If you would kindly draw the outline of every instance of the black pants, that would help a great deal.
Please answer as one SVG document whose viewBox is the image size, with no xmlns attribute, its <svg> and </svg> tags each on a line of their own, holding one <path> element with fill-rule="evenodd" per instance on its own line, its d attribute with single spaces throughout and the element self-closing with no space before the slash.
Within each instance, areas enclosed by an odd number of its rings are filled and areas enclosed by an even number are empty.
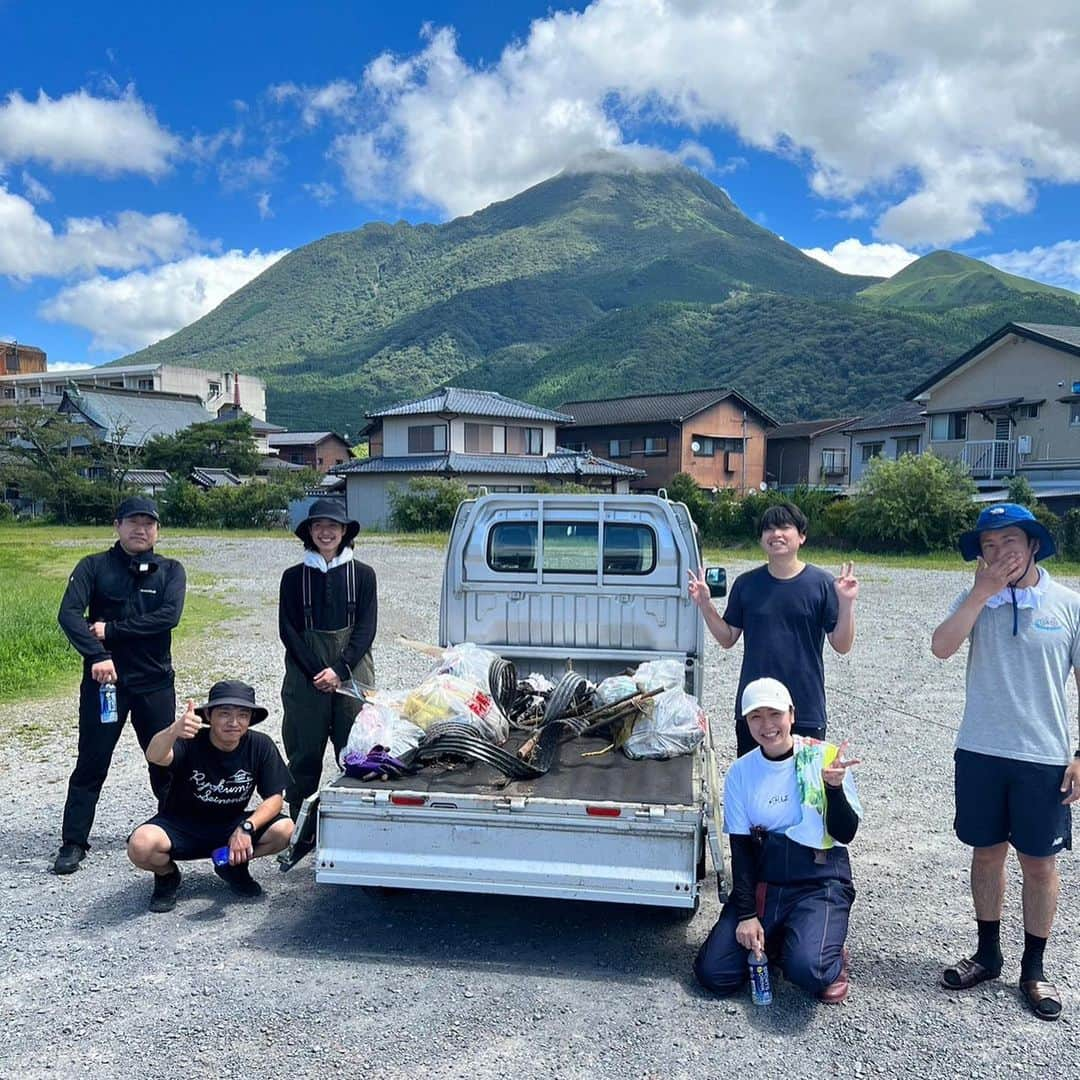
<svg viewBox="0 0 1080 1080">
<path fill-rule="evenodd" d="M 87 848 L 99 796 L 110 766 L 113 753 L 129 714 L 140 746 L 145 750 L 153 736 L 174 722 L 176 709 L 175 688 L 171 685 L 148 691 L 129 691 L 117 684 L 117 723 L 103 724 L 100 717 L 100 685 L 86 677 L 80 685 L 78 754 L 75 768 L 70 778 L 63 819 L 62 840 L 64 844 L 75 843 Z M 148 768 L 151 787 L 160 804 L 168 789 L 170 775 L 167 769 L 150 764 Z"/>
</svg>

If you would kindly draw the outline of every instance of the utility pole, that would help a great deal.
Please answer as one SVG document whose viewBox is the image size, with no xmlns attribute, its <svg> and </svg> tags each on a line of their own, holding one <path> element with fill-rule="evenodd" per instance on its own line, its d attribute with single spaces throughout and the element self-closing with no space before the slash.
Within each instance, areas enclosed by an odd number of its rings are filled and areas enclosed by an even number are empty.
<svg viewBox="0 0 1080 1080">
<path fill-rule="evenodd" d="M 742 493 L 745 497 L 747 491 L 746 482 L 747 431 L 747 414 L 745 408 L 742 413 L 742 453 L 741 457 L 742 465 L 741 473 L 742 471 L 741 486 Z"/>
</svg>

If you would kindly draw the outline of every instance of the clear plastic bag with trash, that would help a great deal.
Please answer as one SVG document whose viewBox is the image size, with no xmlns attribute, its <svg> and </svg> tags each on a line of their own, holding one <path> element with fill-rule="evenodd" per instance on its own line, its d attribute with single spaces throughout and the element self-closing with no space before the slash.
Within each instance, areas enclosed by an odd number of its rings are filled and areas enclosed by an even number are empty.
<svg viewBox="0 0 1080 1080">
<path fill-rule="evenodd" d="M 346 744 L 342 752 L 340 763 L 343 769 L 351 756 L 354 760 L 364 759 L 375 747 L 382 747 L 396 759 L 419 746 L 424 734 L 423 729 L 399 715 L 397 703 L 377 697 L 369 697 L 355 718 Z"/>
<path fill-rule="evenodd" d="M 490 694 L 477 684 L 450 674 L 438 673 L 430 676 L 418 687 L 406 695 L 401 705 L 402 717 L 426 731 L 435 722 L 453 719 L 473 726 L 486 738 L 497 745 L 503 744 L 509 736 L 509 723 Z"/>
<path fill-rule="evenodd" d="M 477 686 L 487 693 L 491 693 L 489 674 L 493 663 L 499 659 L 498 655 L 469 642 L 465 642 L 445 650 L 432 674 L 436 675 L 441 674 L 451 675 Z"/>
<path fill-rule="evenodd" d="M 594 692 L 594 697 L 599 705 L 609 705 L 639 693 L 640 689 L 634 678 L 629 675 L 617 675 L 606 678 L 598 684 Z"/>
<path fill-rule="evenodd" d="M 665 759 L 694 752 L 703 742 L 707 722 L 704 711 L 696 698 L 680 688 L 668 690 L 646 703 L 642 716 L 638 717 L 630 734 L 623 744 L 622 750 L 632 759 Z"/>
<path fill-rule="evenodd" d="M 674 659 L 664 659 L 642 662 L 634 672 L 632 678 L 641 690 L 648 691 L 662 688 L 666 690 L 677 689 L 685 689 L 686 670 L 683 661 Z"/>
</svg>

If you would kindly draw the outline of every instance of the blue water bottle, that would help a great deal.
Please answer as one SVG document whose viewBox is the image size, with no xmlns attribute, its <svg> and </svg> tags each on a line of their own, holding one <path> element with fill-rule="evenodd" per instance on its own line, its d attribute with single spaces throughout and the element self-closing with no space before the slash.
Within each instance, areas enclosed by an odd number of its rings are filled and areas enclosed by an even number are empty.
<svg viewBox="0 0 1080 1080">
<path fill-rule="evenodd" d="M 768 1006 L 772 1004 L 772 996 L 768 962 L 764 952 L 751 952 L 748 956 L 748 963 L 752 1001 L 754 1005 Z"/>
<path fill-rule="evenodd" d="M 211 854 L 212 864 L 218 867 L 224 867 L 229 865 L 230 848 L 226 845 L 215 849 Z"/>
<path fill-rule="evenodd" d="M 115 684 L 105 684 L 100 687 L 99 695 L 100 713 L 100 720 L 102 724 L 111 724 L 118 722 L 118 714 Z"/>
</svg>

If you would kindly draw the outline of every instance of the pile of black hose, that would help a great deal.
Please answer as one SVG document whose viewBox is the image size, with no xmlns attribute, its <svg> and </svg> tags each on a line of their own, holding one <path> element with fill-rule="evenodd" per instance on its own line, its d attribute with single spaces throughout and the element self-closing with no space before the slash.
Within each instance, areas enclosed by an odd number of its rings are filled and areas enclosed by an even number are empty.
<svg viewBox="0 0 1080 1080">
<path fill-rule="evenodd" d="M 488 680 L 493 699 L 505 716 L 510 718 L 518 692 L 518 682 L 516 669 L 513 663 L 503 658 L 495 658 L 489 667 Z"/>
<path fill-rule="evenodd" d="M 513 780 L 535 779 L 545 772 L 492 743 L 484 737 L 471 724 L 448 720 L 436 723 L 429 728 L 424 740 L 411 757 L 410 764 L 421 765 L 449 757 L 487 764 Z"/>
</svg>

